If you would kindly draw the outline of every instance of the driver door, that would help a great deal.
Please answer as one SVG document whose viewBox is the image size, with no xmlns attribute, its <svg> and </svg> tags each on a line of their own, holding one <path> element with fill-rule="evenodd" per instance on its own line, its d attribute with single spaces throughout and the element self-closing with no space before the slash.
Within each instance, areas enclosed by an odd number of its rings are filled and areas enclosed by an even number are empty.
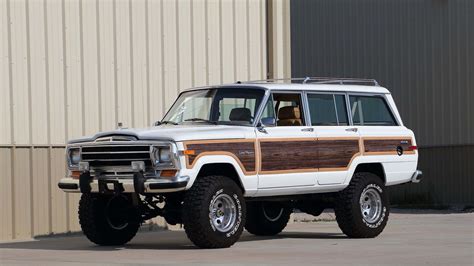
<svg viewBox="0 0 474 266">
<path fill-rule="evenodd" d="M 262 121 L 267 125 L 256 129 L 256 134 L 259 147 L 259 169 L 258 173 L 259 181 L 258 189 L 274 189 L 279 188 L 311 186 L 315 185 L 317 168 L 316 159 L 316 138 L 312 128 L 307 125 L 306 117 L 303 102 L 303 96 L 301 92 L 273 92 L 270 97 L 266 105 L 262 115 Z"/>
</svg>

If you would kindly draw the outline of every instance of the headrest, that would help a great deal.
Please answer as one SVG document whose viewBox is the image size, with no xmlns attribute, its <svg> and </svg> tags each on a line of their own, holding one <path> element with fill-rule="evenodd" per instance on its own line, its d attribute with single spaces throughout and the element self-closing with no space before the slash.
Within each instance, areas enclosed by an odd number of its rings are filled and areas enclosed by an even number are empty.
<svg viewBox="0 0 474 266">
<path fill-rule="evenodd" d="M 251 120 L 251 113 L 250 109 L 246 108 L 233 108 L 230 113 L 229 118 L 230 121 L 245 121 L 250 122 Z"/>
<path fill-rule="evenodd" d="M 278 119 L 282 120 L 289 119 L 300 119 L 301 117 L 300 110 L 298 106 L 287 106 L 280 108 L 278 114 Z"/>
</svg>

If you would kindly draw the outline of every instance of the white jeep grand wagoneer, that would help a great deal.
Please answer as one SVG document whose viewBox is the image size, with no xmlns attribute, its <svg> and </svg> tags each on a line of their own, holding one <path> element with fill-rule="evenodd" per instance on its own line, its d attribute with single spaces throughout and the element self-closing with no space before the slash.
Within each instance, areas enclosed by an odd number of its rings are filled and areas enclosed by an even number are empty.
<svg viewBox="0 0 474 266">
<path fill-rule="evenodd" d="M 143 221 L 162 215 L 169 224 L 182 224 L 190 240 L 199 247 L 210 248 L 230 247 L 238 240 L 244 228 L 254 235 L 276 235 L 284 229 L 294 208 L 313 215 L 319 215 L 325 208 L 334 208 L 339 226 L 343 233 L 352 238 L 371 238 L 381 233 L 387 222 L 389 214 L 387 186 L 420 181 L 421 172 L 417 170 L 418 152 L 413 132 L 404 126 L 390 93 L 373 80 L 316 78 L 293 79 L 288 83 L 268 80 L 190 89 L 181 93 L 164 118 L 152 127 L 143 129 L 120 129 L 70 141 L 67 147 L 68 176 L 60 180 L 58 187 L 67 192 L 80 192 L 79 219 L 84 234 L 93 242 L 100 245 L 120 245 L 131 241 Z"/>
</svg>

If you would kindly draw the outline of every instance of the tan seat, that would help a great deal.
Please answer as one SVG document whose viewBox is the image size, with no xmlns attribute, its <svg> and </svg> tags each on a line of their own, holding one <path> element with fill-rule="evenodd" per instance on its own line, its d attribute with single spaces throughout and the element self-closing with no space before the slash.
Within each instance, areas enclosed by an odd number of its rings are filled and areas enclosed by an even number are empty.
<svg viewBox="0 0 474 266">
<path fill-rule="evenodd" d="M 300 109 L 298 106 L 286 106 L 281 108 L 280 107 L 278 114 L 278 119 L 277 126 L 302 126 L 302 123 Z"/>
</svg>

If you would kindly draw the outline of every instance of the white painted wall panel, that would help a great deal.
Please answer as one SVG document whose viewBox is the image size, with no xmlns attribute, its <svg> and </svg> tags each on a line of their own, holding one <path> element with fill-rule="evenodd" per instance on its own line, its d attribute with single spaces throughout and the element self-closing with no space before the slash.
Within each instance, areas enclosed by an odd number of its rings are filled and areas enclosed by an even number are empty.
<svg viewBox="0 0 474 266">
<path fill-rule="evenodd" d="M 236 75 L 235 79 L 242 81 L 249 80 L 249 72 L 248 35 L 248 22 L 247 1 L 235 1 L 235 14 L 234 20 L 235 26 L 235 55 L 236 53 L 235 62 Z"/>
<path fill-rule="evenodd" d="M 62 7 L 61 2 L 55 1 L 46 5 L 46 9 L 45 12 L 47 21 L 45 30 L 47 31 L 47 57 L 49 68 L 47 69 L 49 82 L 49 105 L 50 135 L 50 143 L 64 143 L 66 140 L 66 101 L 65 97 L 66 93 L 65 87 L 66 87 L 64 76 L 65 72 L 65 65 L 63 49 L 64 45 L 63 40 L 63 34 Z"/>
<path fill-rule="evenodd" d="M 150 77 L 149 75 L 150 83 L 150 93 L 149 97 L 150 101 L 150 118 L 155 121 L 162 117 L 165 111 L 164 101 L 165 102 L 163 90 L 163 53 L 164 55 L 162 40 L 162 9 L 162 3 L 157 1 L 150 1 L 148 4 L 148 12 L 147 12 L 149 36 L 149 57 Z"/>
<path fill-rule="evenodd" d="M 262 22 L 263 23 L 265 22 L 261 20 L 261 12 L 262 7 L 260 1 L 249 1 L 248 4 L 248 53 L 249 61 L 250 65 L 248 66 L 249 70 L 249 75 L 248 79 L 251 80 L 262 79 L 265 75 L 265 71 L 261 72 L 265 69 L 262 63 L 262 53 L 261 44 L 265 39 Z"/>
<path fill-rule="evenodd" d="M 55 233 L 68 232 L 68 220 L 70 219 L 69 214 L 68 205 L 69 195 L 61 191 L 57 187 L 57 183 L 65 174 L 64 155 L 64 150 L 59 148 L 57 149 L 52 149 L 49 162 L 51 171 L 50 180 L 51 196 L 51 216 L 52 232 Z"/>
<path fill-rule="evenodd" d="M 260 77 L 263 78 L 267 78 L 268 71 L 267 60 L 267 51 L 268 47 L 267 39 L 267 33 L 266 29 L 267 25 L 266 20 L 267 20 L 266 13 L 266 6 L 264 2 L 265 1 L 259 1 L 259 3 L 260 9 L 258 18 L 260 25 L 260 36 L 259 34 L 260 42 L 259 44 L 260 48 L 260 59 L 261 65 L 260 63 L 261 68 L 260 70 L 261 72 Z M 265 43 L 267 44 L 267 45 L 261 45 Z M 290 13 L 290 10 L 286 11 Z M 288 62 L 289 64 L 292 62 Z"/>
<path fill-rule="evenodd" d="M 82 64 L 81 66 L 84 95 L 83 100 L 84 129 L 84 134 L 89 135 L 95 133 L 100 126 L 101 122 L 101 115 L 100 111 L 101 101 L 99 78 L 100 73 L 99 69 L 98 38 L 98 20 L 97 11 L 98 4 L 92 0 L 82 1 L 79 14 L 82 25 L 82 30 L 79 34 L 82 36 L 81 41 Z"/>
<path fill-rule="evenodd" d="M 221 84 L 221 68 L 220 64 L 221 60 L 221 54 L 222 52 L 220 42 L 221 38 L 220 25 L 219 21 L 220 21 L 219 1 L 209 1 L 207 4 L 207 30 L 208 34 L 207 43 L 208 65 L 208 84 Z"/>
<path fill-rule="evenodd" d="M 192 20 L 193 30 L 192 38 L 193 50 L 193 55 L 194 63 L 193 61 L 194 75 L 193 73 L 194 81 L 193 86 L 204 86 L 207 82 L 208 78 L 206 70 L 207 66 L 207 55 L 206 42 L 207 36 L 205 35 L 206 31 L 206 3 L 203 1 L 192 1 L 192 14 L 191 14 L 193 21 Z"/>
<path fill-rule="evenodd" d="M 50 193 L 51 189 L 50 185 L 49 168 L 49 148 L 34 148 L 32 151 L 32 182 L 33 192 L 31 196 L 32 197 L 33 219 L 33 235 L 46 235 L 51 233 L 50 222 L 51 207 L 50 204 Z"/>
<path fill-rule="evenodd" d="M 117 102 L 118 122 L 122 122 L 124 126 L 131 127 L 132 125 L 132 118 L 133 116 L 131 103 L 132 95 L 131 57 L 131 53 L 130 14 L 130 5 L 128 1 L 121 0 L 116 2 L 116 6 L 115 10 L 116 14 L 116 32 L 115 30 L 116 38 L 116 52 L 117 66 L 116 70 L 117 80 Z"/>
<path fill-rule="evenodd" d="M 115 128 L 118 121 L 126 126 L 143 127 L 160 118 L 172 103 L 180 90 L 190 87 L 241 80 L 265 78 L 265 2 L 256 0 L 238 1 L 225 0 L 189 1 L 159 1 L 151 0 L 129 1 L 124 0 L 108 1 L 77 0 L 67 1 L 33 1 L 20 0 L 2 2 L 2 34 L 8 38 L 2 38 L 2 72 L 2 116 L 11 127 L 0 130 L 0 143 L 28 145 L 49 144 L 61 144 L 69 139 Z M 10 82 L 12 86 L 12 103 L 10 103 Z M 12 64 L 7 63 L 10 49 Z M 9 26 L 12 34 L 8 39 Z M 9 16 L 12 24 L 6 23 Z M 12 112 L 13 121 L 8 121 Z"/>
<path fill-rule="evenodd" d="M 12 81 L 13 104 L 12 108 L 13 118 L 12 124 L 13 124 L 14 143 L 30 143 L 30 129 L 31 121 L 29 116 L 30 112 L 29 105 L 29 94 L 28 81 L 29 77 L 28 72 L 28 60 L 26 36 L 27 36 L 26 17 L 26 5 L 24 1 L 12 1 L 10 4 L 10 15 L 11 21 L 10 25 L 11 29 L 11 55 L 12 61 L 10 66 L 12 74 Z"/>
<path fill-rule="evenodd" d="M 2 175 L 0 179 L 0 240 L 6 240 L 13 239 L 14 227 L 14 205 L 14 190 L 12 190 L 13 185 L 12 164 L 11 148 L 0 148 L 0 169 L 2 169 Z"/>
<path fill-rule="evenodd" d="M 67 139 L 77 138 L 84 135 L 83 126 L 85 120 L 83 116 L 83 95 L 81 63 L 81 49 L 79 15 L 79 0 L 71 0 L 64 4 L 64 23 L 65 40 L 64 38 L 65 46 L 66 79 L 67 111 L 66 109 L 67 117 L 67 135 Z"/>
<path fill-rule="evenodd" d="M 29 45 L 31 75 L 30 73 L 31 91 L 31 117 L 32 143 L 48 143 L 48 129 L 49 125 L 45 119 L 48 115 L 48 90 L 46 82 L 46 52 L 45 48 L 44 5 L 42 1 L 31 1 L 29 4 L 28 17 L 29 15 L 29 40 L 35 40 L 34 45 Z"/>
<path fill-rule="evenodd" d="M 235 59 L 236 55 L 235 51 L 236 45 L 234 41 L 235 37 L 235 29 L 236 25 L 235 23 L 234 16 L 235 10 L 233 1 L 229 0 L 223 0 L 221 3 L 220 14 L 221 18 L 222 36 L 222 41 L 221 39 L 222 47 L 222 69 L 223 83 L 235 82 L 237 80 L 236 77 Z"/>
<path fill-rule="evenodd" d="M 291 54 L 290 29 L 289 25 L 290 21 L 289 15 L 290 5 L 289 0 L 277 0 L 273 2 L 272 18 L 273 30 L 272 32 L 273 36 L 273 54 L 272 52 L 273 68 L 272 72 L 274 78 L 278 78 L 291 77 Z"/>
<path fill-rule="evenodd" d="M 178 26 L 176 18 L 177 18 L 176 3 L 175 1 L 164 1 L 163 4 L 163 14 L 163 27 L 162 38 L 164 54 L 163 61 L 164 59 L 164 85 L 163 87 L 165 103 L 166 109 L 173 103 L 177 95 L 178 87 L 177 81 L 178 79 L 178 73 L 177 66 L 178 62 L 177 53 L 177 26 Z"/>
<path fill-rule="evenodd" d="M 134 115 L 133 119 L 134 123 L 133 126 L 141 125 L 142 126 L 151 124 L 148 113 L 148 89 L 149 89 L 147 81 L 149 75 L 147 63 L 147 33 L 146 0 L 140 0 L 133 3 L 131 15 L 132 15 L 132 34 L 133 56 L 132 54 L 133 62 L 133 101 Z"/>
<path fill-rule="evenodd" d="M 100 130 L 104 130 L 114 128 L 117 122 L 116 101 L 117 94 L 116 89 L 116 67 L 115 56 L 116 52 L 115 29 L 116 29 L 114 16 L 115 12 L 115 4 L 111 1 L 97 1 L 97 7 L 99 11 L 97 21 L 99 30 L 98 41 L 98 52 L 99 56 L 97 62 L 98 68 L 100 75 L 97 77 L 100 79 L 99 86 L 101 103 L 99 105 L 99 118 L 101 122 L 99 126 Z"/>
<path fill-rule="evenodd" d="M 31 149 L 29 148 L 16 149 L 13 155 L 13 177 L 14 181 L 13 194 L 13 201 L 14 215 L 12 215 L 14 227 L 14 237 L 18 239 L 30 238 L 32 234 L 32 230 L 33 226 L 32 221 L 32 215 L 33 211 L 32 204 L 32 185 L 31 180 L 32 178 L 31 173 L 32 169 L 31 158 Z"/>
<path fill-rule="evenodd" d="M 10 88 L 10 69 L 9 46 L 9 42 L 10 38 L 8 38 L 9 34 L 9 11 L 7 8 L 7 1 L 0 1 L 0 35 L 3 38 L 0 38 L 0 113 L 2 116 L 2 122 L 5 126 L 0 127 L 0 139 L 5 143 L 12 143 L 11 128 L 11 122 L 10 115 L 11 117 Z"/>
<path fill-rule="evenodd" d="M 193 46 L 191 40 L 192 29 L 191 12 L 191 0 L 177 1 L 178 19 L 178 48 L 179 57 L 178 80 L 179 84 L 178 89 L 179 90 L 192 87 L 193 80 L 192 76 L 193 74 L 192 61 L 192 52 Z"/>
</svg>

